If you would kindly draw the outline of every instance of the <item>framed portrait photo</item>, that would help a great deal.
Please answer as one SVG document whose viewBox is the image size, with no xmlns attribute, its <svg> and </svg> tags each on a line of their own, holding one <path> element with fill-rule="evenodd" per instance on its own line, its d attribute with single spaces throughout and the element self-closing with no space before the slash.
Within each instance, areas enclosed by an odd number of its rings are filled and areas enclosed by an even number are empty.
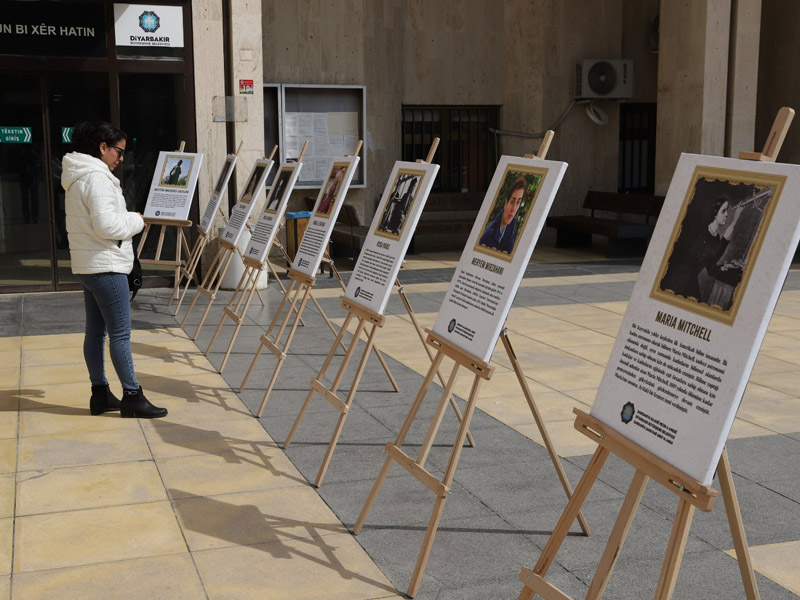
<svg viewBox="0 0 800 600">
<path fill-rule="evenodd" d="M 653 298 L 729 325 L 733 324 L 751 273 L 787 177 L 780 175 L 734 170 L 698 165 L 686 190 L 678 219 L 673 230 L 651 294 Z"/>
<path fill-rule="evenodd" d="M 382 213 L 374 235 L 399 240 L 403 232 L 418 195 L 421 181 L 427 173 L 423 169 L 405 169 L 398 170 L 389 195 L 385 200 Z"/>
<path fill-rule="evenodd" d="M 171 187 L 184 188 L 188 187 L 194 161 L 194 158 L 183 155 L 175 155 L 167 154 L 166 159 L 163 163 L 160 179 L 160 185 L 166 187 Z"/>
<path fill-rule="evenodd" d="M 519 241 L 522 237 L 530 215 L 535 204 L 546 170 L 528 166 L 509 164 L 495 192 L 493 202 L 484 222 L 474 250 L 508 262 L 512 261 Z"/>
</svg>

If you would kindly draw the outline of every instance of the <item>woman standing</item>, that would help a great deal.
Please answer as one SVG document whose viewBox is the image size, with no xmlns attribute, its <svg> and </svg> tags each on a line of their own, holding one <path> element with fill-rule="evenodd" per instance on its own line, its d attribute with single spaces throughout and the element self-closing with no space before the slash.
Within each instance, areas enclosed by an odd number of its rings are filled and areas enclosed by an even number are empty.
<svg viewBox="0 0 800 600">
<path fill-rule="evenodd" d="M 143 230 L 144 224 L 141 214 L 127 211 L 119 180 L 111 173 L 123 161 L 126 145 L 126 134 L 104 122 L 87 122 L 77 125 L 73 133 L 74 152 L 65 155 L 62 162 L 62 185 L 66 193 L 66 225 L 68 234 L 72 269 L 83 285 L 86 320 L 84 354 L 91 382 L 90 412 L 93 416 L 119 409 L 122 417 L 156 418 L 165 416 L 168 410 L 153 406 L 144 396 L 136 378 L 130 346 L 130 301 L 127 277 L 133 265 L 132 237 Z M 104 345 L 106 333 L 109 337 L 111 360 L 124 389 L 121 403 L 110 391 L 104 368 Z"/>
</svg>

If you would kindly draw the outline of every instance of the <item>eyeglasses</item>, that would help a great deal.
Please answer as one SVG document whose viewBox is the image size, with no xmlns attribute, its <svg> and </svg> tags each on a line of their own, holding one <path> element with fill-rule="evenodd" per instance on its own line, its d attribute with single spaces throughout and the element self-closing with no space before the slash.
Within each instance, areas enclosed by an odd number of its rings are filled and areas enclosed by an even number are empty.
<svg viewBox="0 0 800 600">
<path fill-rule="evenodd" d="M 117 147 L 118 146 L 110 146 L 108 147 L 112 148 L 117 151 L 119 158 L 123 158 L 126 151 L 126 149 Z"/>
</svg>

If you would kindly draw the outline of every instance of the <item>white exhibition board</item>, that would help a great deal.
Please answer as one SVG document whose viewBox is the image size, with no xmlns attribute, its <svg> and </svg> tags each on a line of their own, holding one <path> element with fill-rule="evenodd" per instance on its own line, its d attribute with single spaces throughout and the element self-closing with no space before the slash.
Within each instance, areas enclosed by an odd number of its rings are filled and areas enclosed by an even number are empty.
<svg viewBox="0 0 800 600">
<path fill-rule="evenodd" d="M 202 219 L 198 226 L 201 231 L 208 234 L 222 198 L 229 183 L 230 178 L 235 168 L 238 158 L 235 154 L 228 154 L 213 189 L 211 198 L 204 212 Z"/>
<path fill-rule="evenodd" d="M 344 296 L 354 302 L 378 314 L 383 314 L 389 296 L 439 168 L 436 164 L 397 161 L 394 165 L 378 208 L 347 286 Z"/>
<path fill-rule="evenodd" d="M 475 357 L 485 362 L 489 361 L 551 205 L 567 167 L 567 163 L 544 160 L 502 156 L 497 167 L 433 327 L 435 333 Z"/>
<path fill-rule="evenodd" d="M 800 166 L 685 154 L 681 155 L 590 414 L 704 485 L 710 485 L 760 346 L 800 237 Z"/>
<path fill-rule="evenodd" d="M 219 238 L 231 244 L 236 245 L 245 227 L 258 198 L 263 190 L 268 175 L 274 163 L 271 159 L 260 159 L 255 162 L 250 172 L 238 202 L 233 206 L 227 225 Z"/>
<path fill-rule="evenodd" d="M 144 211 L 144 217 L 181 221 L 188 220 L 189 212 L 196 187 L 203 156 L 198 153 L 172 152 L 160 151 Z"/>
<path fill-rule="evenodd" d="M 299 245 L 291 269 L 314 278 L 319 267 L 334 226 L 359 160 L 357 156 L 333 158 L 313 209 L 312 214 Z"/>
<path fill-rule="evenodd" d="M 301 162 L 283 164 L 278 171 L 271 189 L 266 199 L 263 210 L 252 232 L 250 240 L 243 256 L 257 261 L 263 264 L 266 260 L 271 245 L 286 210 L 291 193 L 296 183 L 302 166 Z"/>
</svg>

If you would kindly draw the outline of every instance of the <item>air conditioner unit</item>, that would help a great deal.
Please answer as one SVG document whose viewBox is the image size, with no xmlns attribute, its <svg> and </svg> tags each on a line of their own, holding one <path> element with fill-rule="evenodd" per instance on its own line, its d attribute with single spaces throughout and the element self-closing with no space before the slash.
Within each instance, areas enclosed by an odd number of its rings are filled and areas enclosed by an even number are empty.
<svg viewBox="0 0 800 600">
<path fill-rule="evenodd" d="M 576 84 L 575 97 L 579 99 L 624 99 L 633 97 L 633 60 L 605 59 L 587 59 L 576 65 Z"/>
</svg>

